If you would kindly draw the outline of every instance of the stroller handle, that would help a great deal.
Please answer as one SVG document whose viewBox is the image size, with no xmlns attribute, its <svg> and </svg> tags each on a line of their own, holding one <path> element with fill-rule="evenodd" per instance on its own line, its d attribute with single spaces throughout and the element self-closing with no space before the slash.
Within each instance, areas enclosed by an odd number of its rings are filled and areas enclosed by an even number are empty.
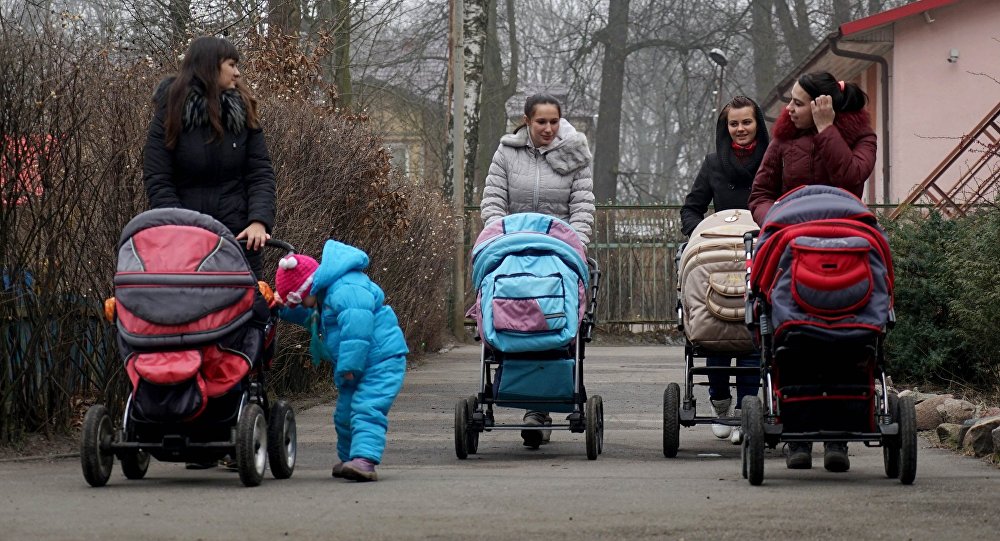
<svg viewBox="0 0 1000 541">
<path fill-rule="evenodd" d="M 264 246 L 274 248 L 279 248 L 283 250 L 288 253 L 293 253 L 295 250 L 294 246 L 287 242 L 281 240 L 275 239 L 267 239 Z M 245 250 L 247 242 L 246 239 L 241 239 L 237 241 Z"/>
</svg>

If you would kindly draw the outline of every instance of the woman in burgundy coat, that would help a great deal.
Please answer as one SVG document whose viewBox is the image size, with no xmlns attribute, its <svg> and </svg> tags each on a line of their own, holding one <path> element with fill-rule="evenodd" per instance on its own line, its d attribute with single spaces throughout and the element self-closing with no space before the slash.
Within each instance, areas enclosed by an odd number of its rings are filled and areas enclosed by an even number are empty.
<svg viewBox="0 0 1000 541">
<path fill-rule="evenodd" d="M 792 89 L 790 102 L 782 111 L 773 129 L 773 137 L 755 177 L 749 199 L 749 207 L 756 222 L 762 226 L 766 214 L 778 197 L 799 186 L 816 184 L 840 187 L 862 197 L 864 184 L 874 169 L 877 145 L 869 114 L 864 110 L 868 97 L 856 84 L 839 81 L 829 72 L 817 72 L 802 75 Z"/>
<path fill-rule="evenodd" d="M 874 170 L 877 143 L 868 113 L 864 110 L 868 97 L 856 84 L 839 81 L 827 71 L 802 75 L 792 89 L 790 102 L 783 110 L 774 126 L 772 140 L 754 179 L 749 200 L 749 207 L 756 222 L 762 226 L 767 213 L 777 198 L 798 186 L 818 184 L 840 187 L 862 197 L 865 182 Z M 828 471 L 843 472 L 850 468 L 846 442 L 829 442 L 824 445 L 824 466 Z M 791 469 L 811 469 L 812 442 L 788 442 L 786 464 Z"/>
</svg>

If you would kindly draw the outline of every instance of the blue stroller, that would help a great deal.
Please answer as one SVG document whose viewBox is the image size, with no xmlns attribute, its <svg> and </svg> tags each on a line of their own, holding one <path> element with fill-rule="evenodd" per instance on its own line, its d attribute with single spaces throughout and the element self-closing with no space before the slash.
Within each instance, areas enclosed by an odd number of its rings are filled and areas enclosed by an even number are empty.
<svg viewBox="0 0 1000 541">
<path fill-rule="evenodd" d="M 457 458 L 464 459 L 477 452 L 480 433 L 493 430 L 568 430 L 574 433 L 586 433 L 587 458 L 594 461 L 603 449 L 603 403 L 599 394 L 588 397 L 583 381 L 584 343 L 591 340 L 600 273 L 595 260 L 586 258 L 585 249 L 572 227 L 564 221 L 543 214 L 524 213 L 507 216 L 484 229 L 478 237 L 472 252 L 473 284 L 478 293 L 476 303 L 468 312 L 477 323 L 477 339 L 482 343 L 479 393 L 458 401 L 455 410 L 455 446 Z M 568 423 L 539 426 L 522 424 L 497 425 L 494 416 L 494 406 L 566 413 Z"/>
</svg>

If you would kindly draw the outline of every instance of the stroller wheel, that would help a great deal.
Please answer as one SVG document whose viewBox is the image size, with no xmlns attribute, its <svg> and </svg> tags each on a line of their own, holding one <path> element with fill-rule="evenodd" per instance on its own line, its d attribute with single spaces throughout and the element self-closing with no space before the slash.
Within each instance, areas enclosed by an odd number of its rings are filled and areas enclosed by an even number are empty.
<svg viewBox="0 0 1000 541">
<path fill-rule="evenodd" d="M 912 396 L 906 396 L 899 399 L 900 449 L 899 457 L 900 465 L 899 478 L 901 483 L 907 485 L 912 484 L 915 478 L 917 465 L 917 437 L 915 404 Z"/>
<path fill-rule="evenodd" d="M 603 447 L 603 402 L 601 396 L 595 394 L 586 401 L 586 429 L 585 433 L 587 453 L 587 459 L 594 460 L 602 453 Z"/>
<path fill-rule="evenodd" d="M 891 479 L 899 478 L 900 464 L 900 435 L 884 437 L 882 444 L 884 468 L 886 476 Z M 900 423 L 898 395 L 895 392 L 888 394 L 888 407 L 892 420 L 899 425 Z"/>
<path fill-rule="evenodd" d="M 664 391 L 663 400 L 663 453 L 665 457 L 672 458 L 676 456 L 679 446 L 679 428 L 680 388 L 677 383 L 670 383 Z"/>
<path fill-rule="evenodd" d="M 267 426 L 262 409 L 258 404 L 250 403 L 243 408 L 237 428 L 236 441 L 236 458 L 240 479 L 245 486 L 257 486 L 262 482 L 267 460 Z"/>
<path fill-rule="evenodd" d="M 467 409 L 467 442 L 468 454 L 476 454 L 478 450 L 479 436 L 480 435 L 479 430 L 473 428 L 469 425 L 472 423 L 474 414 L 478 404 L 478 400 L 474 394 L 466 401 Z"/>
<path fill-rule="evenodd" d="M 127 479 L 134 480 L 139 480 L 144 478 L 147 472 L 150 461 L 150 455 L 145 451 L 139 449 L 126 451 L 120 458 L 120 463 L 123 474 Z"/>
<path fill-rule="evenodd" d="M 109 447 L 113 439 L 113 430 L 110 416 L 104 405 L 98 404 L 89 408 L 85 416 L 83 424 L 80 455 L 82 468 L 85 479 L 92 486 L 97 487 L 104 486 L 110 478 L 114 461 L 114 456 Z"/>
<path fill-rule="evenodd" d="M 269 465 L 272 475 L 276 479 L 286 479 L 292 476 L 296 462 L 297 446 L 296 419 L 292 408 L 285 400 L 279 400 L 272 405 L 269 417 L 267 438 L 268 446 L 267 452 Z"/>
<path fill-rule="evenodd" d="M 469 456 L 468 423 L 468 408 L 467 399 L 461 399 L 456 403 L 455 410 L 455 417 L 454 432 L 456 456 L 460 459 L 465 459 Z"/>
<path fill-rule="evenodd" d="M 751 485 L 759 485 L 763 482 L 765 441 L 764 442 L 763 409 L 759 396 L 745 396 L 742 402 L 741 429 L 743 433 L 743 439 L 741 450 L 742 469 Z"/>
</svg>

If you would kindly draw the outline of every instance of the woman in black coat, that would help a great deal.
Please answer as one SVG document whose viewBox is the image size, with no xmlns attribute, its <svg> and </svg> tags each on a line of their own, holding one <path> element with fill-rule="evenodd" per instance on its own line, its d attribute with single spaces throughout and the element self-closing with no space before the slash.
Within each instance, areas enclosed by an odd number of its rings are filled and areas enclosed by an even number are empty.
<svg viewBox="0 0 1000 541">
<path fill-rule="evenodd" d="M 165 79 L 159 84 L 153 98 L 155 114 L 150 125 L 144 151 L 144 182 L 151 208 L 181 207 L 210 215 L 228 227 L 237 239 L 246 239 L 248 260 L 255 275 L 262 280 L 262 261 L 260 252 L 274 225 L 276 192 L 274 172 L 256 111 L 256 101 L 241 79 L 237 64 L 241 56 L 233 45 L 223 38 L 204 36 L 194 40 L 186 51 L 178 76 Z"/>
<path fill-rule="evenodd" d="M 753 100 L 744 96 L 736 96 L 721 110 L 716 127 L 716 152 L 706 156 L 681 211 L 683 233 L 688 237 L 704 218 L 711 202 L 716 212 L 733 209 L 748 209 L 748 201 L 753 181 L 769 143 L 769 139 L 761 109 Z M 708 376 L 710 401 L 717 416 L 724 417 L 735 417 L 744 396 L 756 394 L 759 378 L 751 376 L 737 376 L 737 398 L 734 406 L 727 375 L 714 374 Z M 743 440 L 739 429 L 716 423 L 712 427 L 713 434 L 720 438 L 730 438 L 735 445 Z M 706 365 L 712 367 L 727 367 L 732 365 L 732 357 L 709 355 L 706 359 Z M 739 367 L 759 367 L 759 355 L 736 360 Z"/>
</svg>

